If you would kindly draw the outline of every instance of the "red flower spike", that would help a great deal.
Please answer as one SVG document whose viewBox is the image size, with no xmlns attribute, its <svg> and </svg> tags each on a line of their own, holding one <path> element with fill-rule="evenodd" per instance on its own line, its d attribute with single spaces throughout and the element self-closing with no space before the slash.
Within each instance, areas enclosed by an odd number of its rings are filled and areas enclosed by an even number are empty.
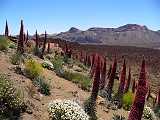
<svg viewBox="0 0 160 120">
<path fill-rule="evenodd" d="M 145 61 L 143 58 L 142 65 L 139 79 L 136 93 L 134 102 L 131 108 L 130 113 L 128 119 L 129 120 L 141 120 L 143 112 L 145 101 L 146 96 L 148 89 L 146 77 L 145 66 Z"/>
<path fill-rule="evenodd" d="M 121 73 L 120 84 L 118 90 L 118 95 L 122 96 L 124 92 L 124 89 L 126 77 L 126 67 L 125 58 L 124 60 L 123 67 Z"/>
<path fill-rule="evenodd" d="M 92 101 L 93 99 L 95 102 L 98 95 L 99 88 L 100 80 L 100 58 L 99 55 L 96 61 L 96 67 L 94 79 L 93 84 L 91 96 Z"/>
<path fill-rule="evenodd" d="M 107 87 L 109 89 L 112 91 L 114 83 L 114 80 L 116 72 L 117 66 L 117 61 L 115 57 L 114 61 L 111 72 L 111 75 L 110 75 Z"/>
<path fill-rule="evenodd" d="M 36 29 L 36 38 L 35 43 L 36 41 L 36 47 L 35 45 L 36 49 L 38 49 L 39 43 L 39 39 L 38 34 Z"/>
<path fill-rule="evenodd" d="M 27 29 L 26 39 L 25 43 L 27 43 L 29 39 L 28 31 Z"/>
<path fill-rule="evenodd" d="M 100 89 L 103 89 L 105 87 L 106 81 L 106 58 L 104 56 L 103 60 L 103 64 L 101 72 L 101 76 L 100 85 Z"/>
<path fill-rule="evenodd" d="M 157 96 L 157 105 L 160 106 L 160 88 Z"/>
<path fill-rule="evenodd" d="M 43 45 L 41 57 L 42 59 L 45 51 L 47 39 L 47 32 L 45 30 L 45 35 Z"/>
<path fill-rule="evenodd" d="M 97 54 L 94 54 L 94 62 L 91 68 L 91 73 L 90 71 L 91 75 L 91 78 L 94 77 L 95 72 L 96 68 L 96 64 L 98 56 Z M 99 57 L 99 59 L 100 59 L 100 58 Z"/>
<path fill-rule="evenodd" d="M 24 31 L 23 20 L 21 20 L 20 34 L 19 37 L 18 41 L 17 52 L 22 54 L 23 52 L 24 54 Z"/>
<path fill-rule="evenodd" d="M 128 92 L 130 86 L 131 78 L 131 68 L 129 68 L 128 79 L 126 81 L 124 93 L 125 91 L 125 93 Z"/>
<path fill-rule="evenodd" d="M 132 85 L 132 93 L 135 93 L 136 87 L 136 82 L 134 78 Z"/>
<path fill-rule="evenodd" d="M 47 53 L 50 53 L 50 41 L 48 41 Z"/>
<path fill-rule="evenodd" d="M 107 79 L 109 79 L 111 74 L 112 69 L 112 65 L 111 64 L 107 74 Z"/>
<path fill-rule="evenodd" d="M 5 32 L 5 36 L 8 36 L 9 34 L 9 32 L 7 20 L 6 21 Z"/>
</svg>

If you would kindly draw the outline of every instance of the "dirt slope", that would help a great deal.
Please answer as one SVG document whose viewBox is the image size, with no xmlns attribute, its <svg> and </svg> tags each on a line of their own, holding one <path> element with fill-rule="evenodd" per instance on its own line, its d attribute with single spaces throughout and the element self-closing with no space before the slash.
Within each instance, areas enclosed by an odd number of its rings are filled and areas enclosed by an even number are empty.
<svg viewBox="0 0 160 120">
<path fill-rule="evenodd" d="M 9 60 L 9 56 L 11 55 L 10 51 L 9 53 L 5 53 L 1 52 L 0 55 L 0 73 L 4 73 L 5 74 L 11 79 L 15 86 L 16 87 L 21 90 L 24 96 L 25 101 L 26 101 L 30 108 L 33 113 L 32 114 L 24 113 L 22 115 L 20 119 L 23 120 L 48 120 L 49 118 L 49 116 L 47 110 L 48 103 L 52 100 L 59 99 L 73 99 L 79 101 L 83 106 L 83 102 L 89 97 L 90 93 L 82 90 L 75 84 L 71 82 L 57 76 L 56 75 L 53 71 L 51 71 L 44 69 L 44 75 L 50 80 L 50 84 L 52 88 L 51 91 L 51 95 L 49 96 L 44 96 L 37 92 L 37 90 L 33 85 L 31 80 L 22 75 L 16 74 L 13 69 L 14 65 L 11 64 Z M 109 113 L 105 112 L 103 106 L 97 105 L 97 114 L 100 120 L 111 120 L 113 112 L 115 111 L 110 110 Z M 128 114 L 127 112 L 122 110 L 119 110 L 114 112 L 121 114 L 122 114 L 125 116 L 129 115 Z M 36 59 L 40 61 L 42 61 L 38 59 L 38 58 Z"/>
</svg>

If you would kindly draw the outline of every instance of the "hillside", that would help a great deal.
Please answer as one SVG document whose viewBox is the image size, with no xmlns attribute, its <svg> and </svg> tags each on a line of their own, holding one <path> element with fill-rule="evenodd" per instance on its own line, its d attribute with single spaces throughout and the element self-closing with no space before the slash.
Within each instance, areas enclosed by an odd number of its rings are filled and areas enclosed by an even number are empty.
<svg viewBox="0 0 160 120">
<path fill-rule="evenodd" d="M 6 51 L 0 51 L 0 64 L 1 68 L 0 71 L 0 75 L 3 74 L 9 78 L 13 84 L 13 86 L 20 90 L 23 95 L 22 95 L 26 105 L 27 105 L 27 109 L 26 112 L 22 113 L 18 119 L 23 120 L 49 120 L 48 106 L 50 102 L 57 99 L 66 100 L 73 100 L 77 102 L 83 107 L 83 103 L 87 100 L 90 95 L 90 92 L 81 89 L 78 84 L 74 83 L 71 81 L 69 81 L 64 78 L 58 76 L 55 71 L 50 70 L 46 69 L 43 69 L 43 76 L 45 76 L 46 80 L 50 85 L 51 89 L 50 93 L 52 93 L 48 96 L 44 96 L 46 95 L 40 93 L 38 87 L 33 84 L 33 80 L 20 73 L 17 73 L 16 68 L 19 67 L 24 68 L 23 64 L 17 65 L 13 65 L 11 62 L 11 57 L 16 53 L 16 49 L 14 48 L 10 49 L 10 48 Z M 104 102 L 104 99 L 99 96 L 97 100 L 97 115 L 99 119 L 100 120 L 111 120 L 112 118 L 114 113 L 122 115 L 126 117 L 128 116 L 128 111 L 124 111 L 123 109 L 117 110 L 107 109 L 104 104 L 99 102 Z M 26 55 L 32 57 L 33 60 L 40 64 L 44 62 L 46 60 L 43 60 L 36 56 L 27 53 Z M 87 71 L 75 66 L 77 70 L 78 69 L 83 72 L 87 72 L 88 74 L 88 69 Z M 18 120 L 13 118 L 10 120 Z M 68 70 L 67 66 L 64 67 Z M 1 113 L 0 115 L 0 120 L 1 118 Z M 54 54 L 49 54 L 52 55 Z"/>
<path fill-rule="evenodd" d="M 153 31 L 149 29 L 145 26 L 143 26 L 135 24 L 129 24 L 116 28 L 91 28 L 85 31 L 80 30 L 76 28 L 72 27 L 69 31 L 60 33 L 55 36 L 61 38 L 74 42 L 75 42 L 91 44 L 96 44 L 111 45 L 130 46 L 144 47 L 153 48 L 159 48 L 160 46 L 160 33 L 157 31 Z"/>
<path fill-rule="evenodd" d="M 105 46 L 93 46 L 76 44 L 79 46 L 74 46 L 73 43 L 62 41 L 50 43 L 46 36 L 44 42 L 38 41 L 37 36 L 35 41 L 29 39 L 23 45 L 23 34 L 20 34 L 20 39 L 13 39 L 4 36 L 0 38 L 0 88 L 0 119 L 4 119 L 8 118 L 12 120 L 47 120 L 57 118 L 54 116 L 63 117 L 64 115 L 74 118 L 73 114 L 76 115 L 76 120 L 81 120 L 81 117 L 76 114 L 90 117 L 92 119 L 84 118 L 82 120 L 117 120 L 121 116 L 127 120 L 131 110 L 133 101 L 137 101 L 136 96 L 142 97 L 147 100 L 140 104 L 142 104 L 149 107 L 151 111 L 158 105 L 156 100 L 158 100 L 156 96 L 158 93 L 158 87 L 159 81 L 155 81 L 154 72 L 150 72 L 147 61 L 149 57 L 137 58 L 138 62 L 131 65 L 125 63 L 124 57 L 120 53 L 115 60 L 112 52 L 120 51 L 120 50 L 112 46 L 116 51 L 110 49 L 108 56 L 104 57 L 102 53 L 103 51 L 98 51 L 99 47 L 104 51 Z M 128 89 L 126 93 L 122 93 L 121 101 L 117 101 L 115 98 L 119 96 L 118 91 L 123 79 L 125 87 L 127 85 L 128 77 L 128 67 L 131 67 L 131 77 Z M 106 89 L 110 86 L 109 81 L 113 82 L 112 87 L 112 93 L 105 93 Z M 136 50 L 145 53 L 148 49 L 144 48 L 139 48 Z M 73 105 L 67 105 L 61 102 L 69 100 Z M 152 116 L 154 120 L 158 120 L 155 115 L 156 111 Z M 126 79 L 123 77 L 119 77 L 125 72 Z M 111 94 L 111 100 L 105 96 Z M 20 41 L 17 46 L 14 40 Z M 112 64 L 111 73 L 109 73 L 110 64 L 111 66 Z M 150 49 L 153 52 L 158 52 L 160 51 Z M 147 88 L 148 82 L 150 86 L 149 91 Z M 141 68 L 140 65 L 143 58 L 143 63 Z M 140 94 L 138 92 L 146 93 L 146 95 Z M 102 83 L 102 76 L 104 76 L 104 80 Z M 129 61 L 128 57 L 125 56 L 127 61 Z M 146 62 L 146 72 L 145 69 L 145 58 Z M 76 112 L 71 108 L 75 107 Z M 124 47 L 124 49 L 128 51 L 128 48 Z M 55 120 L 64 120 L 59 118 L 58 118 Z M 142 79 L 137 78 L 141 75 Z M 147 113 L 140 111 L 145 115 Z M 60 101 L 60 105 L 56 104 Z M 123 106 L 119 106 L 121 102 Z M 62 46 L 63 43 L 66 46 Z M 143 87 L 143 92 L 141 88 L 141 87 Z M 147 120 L 146 118 L 141 120 Z M 71 52 L 72 49 L 74 53 Z"/>
</svg>

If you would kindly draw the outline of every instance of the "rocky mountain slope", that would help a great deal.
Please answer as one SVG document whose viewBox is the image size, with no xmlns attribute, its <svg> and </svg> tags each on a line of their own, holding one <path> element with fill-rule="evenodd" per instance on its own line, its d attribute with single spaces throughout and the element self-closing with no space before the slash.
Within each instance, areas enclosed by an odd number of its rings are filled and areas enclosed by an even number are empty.
<svg viewBox="0 0 160 120">
<path fill-rule="evenodd" d="M 136 24 L 129 24 L 116 28 L 91 28 L 85 31 L 83 31 L 73 27 L 68 31 L 66 32 L 62 32 L 56 35 L 56 37 L 59 37 L 70 41 L 82 43 L 95 44 L 102 44 L 111 45 L 130 46 L 144 47 L 155 48 L 159 48 L 160 46 L 160 32 L 158 31 L 153 31 L 149 29 L 145 26 L 141 26 Z"/>
</svg>

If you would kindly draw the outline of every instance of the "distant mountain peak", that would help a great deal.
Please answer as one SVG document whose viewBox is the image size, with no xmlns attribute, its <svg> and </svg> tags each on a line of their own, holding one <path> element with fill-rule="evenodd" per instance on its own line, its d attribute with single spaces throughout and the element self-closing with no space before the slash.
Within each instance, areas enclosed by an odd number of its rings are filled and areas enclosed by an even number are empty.
<svg viewBox="0 0 160 120">
<path fill-rule="evenodd" d="M 80 30 L 74 27 L 71 27 L 68 32 L 75 33 L 75 32 L 79 32 Z"/>
<path fill-rule="evenodd" d="M 145 26 L 143 26 L 136 24 L 126 24 L 126 25 L 118 27 L 117 30 L 124 31 L 125 31 L 132 30 L 130 31 L 135 30 L 147 30 L 149 29 Z"/>
<path fill-rule="evenodd" d="M 94 27 L 90 28 L 87 30 L 83 31 L 78 29 L 74 27 L 70 28 L 70 30 L 66 32 L 61 33 L 56 35 L 56 37 L 59 37 L 65 39 L 69 41 L 82 43 L 95 44 L 100 44 L 113 45 L 128 46 L 147 47 L 155 47 L 159 45 L 160 45 L 160 32 L 158 31 L 154 31 L 149 29 L 145 26 L 136 24 L 128 24 L 115 28 L 106 28 Z"/>
</svg>

